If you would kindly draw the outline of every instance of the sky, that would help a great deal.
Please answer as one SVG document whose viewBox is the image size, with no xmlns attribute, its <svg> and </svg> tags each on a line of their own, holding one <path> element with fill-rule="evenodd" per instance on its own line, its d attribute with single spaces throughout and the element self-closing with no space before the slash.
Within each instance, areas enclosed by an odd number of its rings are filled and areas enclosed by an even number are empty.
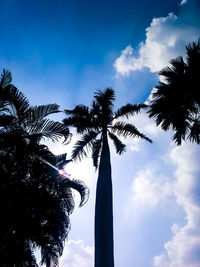
<svg viewBox="0 0 200 267">
<path fill-rule="evenodd" d="M 12 72 L 13 84 L 23 91 L 33 105 L 56 103 L 60 105 L 61 110 L 73 108 L 78 104 L 90 105 L 94 93 L 97 89 L 114 88 L 116 95 L 115 108 L 128 103 L 148 102 L 152 91 L 159 81 L 158 71 L 169 64 L 170 59 L 185 55 L 185 46 L 190 42 L 197 41 L 200 37 L 200 2 L 196 0 L 171 0 L 167 1 L 149 0 L 131 1 L 125 0 L 103 1 L 76 0 L 72 1 L 32 0 L 0 0 L 0 69 L 6 68 Z M 200 167 L 199 163 L 200 147 L 188 142 L 178 147 L 172 141 L 172 133 L 162 131 L 144 112 L 131 119 L 137 128 L 153 140 L 153 145 L 141 140 L 126 139 L 127 151 L 124 155 L 118 156 L 111 145 L 114 198 L 114 211 L 115 267 L 200 267 Z M 69 164 L 68 170 L 73 178 L 83 180 L 90 189 L 90 198 L 83 208 L 78 207 L 80 199 L 75 191 L 76 207 L 71 217 L 71 228 L 63 255 L 60 260 L 60 267 L 92 267 L 94 258 L 94 210 L 97 173 L 93 167 L 90 157 L 83 161 Z M 75 134 L 71 143 L 67 145 L 47 143 L 55 154 L 67 152 L 69 156 L 73 145 L 79 137 Z M 59 114 L 53 119 L 61 120 L 65 115 Z"/>
</svg>

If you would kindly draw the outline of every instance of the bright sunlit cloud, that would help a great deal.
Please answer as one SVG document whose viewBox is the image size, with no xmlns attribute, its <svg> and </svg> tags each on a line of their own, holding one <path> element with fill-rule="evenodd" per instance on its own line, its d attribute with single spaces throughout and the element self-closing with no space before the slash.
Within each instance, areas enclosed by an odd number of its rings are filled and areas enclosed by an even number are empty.
<svg viewBox="0 0 200 267">
<path fill-rule="evenodd" d="M 156 206 L 157 205 L 167 197 L 173 194 L 173 192 L 172 188 L 169 183 L 166 183 L 167 179 L 164 177 L 159 176 L 158 173 L 155 172 L 149 169 L 148 169 L 144 171 L 140 171 L 134 180 L 132 186 L 132 200 L 134 205 Z"/>
<path fill-rule="evenodd" d="M 175 174 L 176 180 L 174 187 L 174 193 L 176 198 L 177 204 L 182 207 L 186 215 L 186 224 L 182 227 L 178 225 L 174 224 L 171 229 L 173 234 L 173 238 L 166 243 L 165 242 L 164 247 L 165 251 L 161 254 L 154 257 L 154 266 L 157 267 L 164 267 L 162 266 L 171 267 L 179 266 L 184 267 L 196 267 L 200 266 L 200 219 L 200 199 L 199 195 L 200 189 L 200 184 L 199 180 L 200 170 L 198 158 L 199 149 L 198 145 L 190 144 L 183 144 L 182 147 L 176 147 L 172 149 L 170 155 L 172 163 L 175 164 L 176 168 Z"/>
<path fill-rule="evenodd" d="M 60 261 L 60 266 L 65 267 L 92 267 L 93 265 L 94 255 L 93 257 L 94 252 L 94 248 L 85 245 L 83 240 L 76 240 L 78 241 L 72 240 L 70 240 L 66 243 L 65 252 L 64 254 Z"/>
<path fill-rule="evenodd" d="M 140 43 L 138 51 L 134 51 L 133 47 L 129 45 L 122 51 L 120 56 L 116 60 L 114 64 L 117 73 L 126 76 L 130 75 L 131 72 L 135 70 L 141 70 L 146 67 L 152 72 L 156 72 L 167 66 L 170 60 L 179 56 L 185 54 L 185 46 L 190 42 L 197 41 L 200 35 L 200 11 L 197 7 L 194 14 L 194 8 L 188 6 L 186 10 L 184 4 L 178 15 L 173 14 L 175 13 L 170 13 L 165 17 L 153 18 L 153 19 L 150 25 L 146 30 L 146 40 Z M 186 1 L 182 1 L 183 5 Z"/>
</svg>

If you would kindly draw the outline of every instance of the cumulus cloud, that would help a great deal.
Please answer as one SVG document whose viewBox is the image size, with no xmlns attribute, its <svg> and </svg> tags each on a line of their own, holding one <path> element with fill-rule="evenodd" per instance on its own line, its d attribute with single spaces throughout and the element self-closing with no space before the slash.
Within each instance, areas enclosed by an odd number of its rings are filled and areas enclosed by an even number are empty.
<svg viewBox="0 0 200 267">
<path fill-rule="evenodd" d="M 183 226 L 181 226 L 174 224 L 171 229 L 173 234 L 172 239 L 167 242 L 164 246 L 164 252 L 160 255 L 154 256 L 154 267 L 196 267 L 200 266 L 200 194 L 200 184 L 199 179 L 200 169 L 198 161 L 199 152 L 199 146 L 192 144 L 185 144 L 181 147 L 177 147 L 173 148 L 170 155 L 171 161 L 175 164 L 176 168 L 175 174 L 176 178 L 176 181 L 173 187 L 173 191 L 177 200 L 177 204 L 181 206 L 185 212 L 186 216 L 186 224 Z"/>
<path fill-rule="evenodd" d="M 122 51 L 120 56 L 115 60 L 114 66 L 118 74 L 126 76 L 130 75 L 130 71 L 140 70 L 145 67 L 149 68 L 151 72 L 156 72 L 160 70 L 164 67 L 168 65 L 169 61 L 173 58 L 185 54 L 185 46 L 190 42 L 196 41 L 200 36 L 200 9 L 195 5 L 196 1 L 190 1 L 186 7 L 184 4 L 187 1 L 183 0 L 181 5 L 179 14 L 170 13 L 165 17 L 153 18 L 153 19 L 150 25 L 146 30 L 146 41 L 139 43 L 139 48 L 136 52 L 130 44 Z"/>
<path fill-rule="evenodd" d="M 167 183 L 165 177 L 159 176 L 156 172 L 149 169 L 146 169 L 148 170 L 138 172 L 137 176 L 134 180 L 132 186 L 132 196 L 133 204 L 139 205 L 138 204 L 154 206 L 154 207 L 168 196 L 172 194 L 172 189 L 169 183 Z"/>
<path fill-rule="evenodd" d="M 85 246 L 83 241 L 81 240 L 76 240 L 78 241 L 73 240 L 69 240 L 66 245 L 64 253 L 60 260 L 60 267 L 78 267 L 76 266 L 83 267 L 91 267 L 93 266 L 94 258 L 93 253 L 94 255 L 94 248 L 89 246 Z"/>
</svg>

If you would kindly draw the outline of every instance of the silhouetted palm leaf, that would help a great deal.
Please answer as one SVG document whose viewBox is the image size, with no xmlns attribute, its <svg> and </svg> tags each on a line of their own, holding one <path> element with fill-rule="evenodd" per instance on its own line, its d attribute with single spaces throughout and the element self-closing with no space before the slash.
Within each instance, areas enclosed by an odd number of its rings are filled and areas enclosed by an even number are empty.
<svg viewBox="0 0 200 267">
<path fill-rule="evenodd" d="M 116 111 L 114 117 L 114 119 L 116 119 L 122 116 L 125 116 L 127 118 L 130 116 L 134 116 L 132 115 L 137 114 L 141 111 L 141 109 L 147 108 L 147 105 L 143 104 L 128 104 L 124 106 L 123 106 Z"/>
<path fill-rule="evenodd" d="M 3 73 L 1 74 L 0 87 L 4 88 L 5 87 L 10 84 L 12 80 L 12 76 L 10 71 L 3 69 Z"/>
<path fill-rule="evenodd" d="M 200 121 L 199 119 L 195 119 L 193 123 L 190 127 L 190 134 L 188 136 L 189 140 L 193 142 L 197 142 L 195 143 L 200 144 Z"/>
<path fill-rule="evenodd" d="M 83 105 L 79 105 L 74 108 L 76 109 L 70 110 L 65 110 L 65 114 L 69 115 L 69 117 L 64 119 L 63 122 L 67 127 L 72 126 L 76 128 L 77 133 L 83 133 L 89 131 L 89 129 L 92 129 L 93 125 L 91 119 L 89 108 Z"/>
<path fill-rule="evenodd" d="M 113 140 L 115 148 L 116 148 L 116 152 L 119 154 L 121 154 L 126 151 L 126 145 L 121 142 L 121 140 L 119 140 L 117 136 L 110 132 L 108 133 L 110 138 Z"/>
<path fill-rule="evenodd" d="M 52 141 L 56 141 L 63 136 L 67 138 L 69 134 L 69 129 L 62 124 L 61 123 L 48 120 L 43 120 L 38 123 L 34 125 L 34 124 L 29 127 L 28 128 L 28 137 L 30 137 L 30 138 L 35 136 L 36 137 L 44 138 L 45 137 L 52 140 Z"/>
<path fill-rule="evenodd" d="M 79 158 L 81 161 L 82 157 L 83 157 L 87 155 L 85 151 L 85 147 L 89 148 L 90 147 L 92 146 L 92 141 L 96 138 L 99 133 L 97 132 L 91 131 L 86 134 L 83 135 L 82 139 L 76 142 L 74 146 L 74 148 L 72 152 L 72 159 L 76 159 L 75 160 Z"/>
<path fill-rule="evenodd" d="M 15 116 L 19 122 L 20 123 L 26 118 L 27 112 L 29 108 L 29 103 L 27 99 L 22 92 L 19 91 L 15 86 L 11 85 L 7 85 L 4 89 L 3 91 L 4 99 L 3 99 L 9 106 L 10 104 L 10 113 Z"/>
<path fill-rule="evenodd" d="M 111 127 L 111 131 L 114 133 L 117 133 L 117 135 L 125 137 L 125 138 L 129 136 L 130 137 L 139 137 L 146 140 L 150 142 L 152 142 L 152 140 L 145 136 L 143 133 L 139 132 L 135 126 L 131 124 L 123 122 L 117 122 Z"/>
<path fill-rule="evenodd" d="M 93 141 L 92 148 L 92 154 L 93 164 L 96 169 L 98 168 L 99 162 L 100 152 L 101 154 L 102 140 L 100 139 Z"/>
<path fill-rule="evenodd" d="M 107 88 L 105 91 L 97 90 L 94 96 L 95 99 L 98 106 L 99 105 L 101 107 L 101 111 L 98 115 L 98 118 L 102 123 L 103 124 L 107 125 L 110 124 L 113 118 L 113 106 L 114 108 L 113 102 L 115 99 L 115 94 L 113 89 L 111 88 Z"/>
<path fill-rule="evenodd" d="M 73 179 L 75 180 L 71 180 L 67 178 L 62 181 L 67 187 L 72 188 L 77 191 L 78 191 L 81 197 L 81 200 L 79 205 L 80 207 L 84 205 L 88 200 L 89 196 L 89 190 L 87 186 L 85 185 L 83 181 L 77 180 Z"/>
<path fill-rule="evenodd" d="M 37 123 L 37 121 L 42 119 L 51 114 L 57 113 L 61 111 L 58 110 L 59 106 L 60 105 L 54 104 L 50 104 L 46 105 L 43 105 L 31 107 L 29 110 L 30 114 L 30 118 L 29 119 L 30 123 Z"/>
</svg>

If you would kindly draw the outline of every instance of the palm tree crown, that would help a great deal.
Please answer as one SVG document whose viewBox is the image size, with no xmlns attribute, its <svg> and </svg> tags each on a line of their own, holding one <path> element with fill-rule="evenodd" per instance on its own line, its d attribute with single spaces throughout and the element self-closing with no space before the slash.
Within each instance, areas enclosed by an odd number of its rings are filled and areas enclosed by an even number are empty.
<svg viewBox="0 0 200 267">
<path fill-rule="evenodd" d="M 150 103 L 149 117 L 155 117 L 157 125 L 160 124 L 163 130 L 167 130 L 171 128 L 175 133 L 172 139 L 180 146 L 182 141 L 187 139 L 200 145 L 200 87 L 199 83 L 200 71 L 200 40 L 196 43 L 189 44 L 186 48 L 187 57 L 185 63 L 182 57 L 179 57 L 170 61 L 171 66 L 163 69 L 158 73 L 165 78 L 165 82 L 159 82 L 159 86 L 156 86 L 156 90 L 153 94 L 153 99 Z"/>
<path fill-rule="evenodd" d="M 103 132 L 106 131 L 108 135 L 113 142 L 115 147 L 118 154 L 122 154 L 126 150 L 126 146 L 121 141 L 118 137 L 139 137 L 151 142 L 151 140 L 138 130 L 133 124 L 122 121 L 118 121 L 119 118 L 122 117 L 128 118 L 133 115 L 139 113 L 142 109 L 146 108 L 146 104 L 128 104 L 119 108 L 115 113 L 113 110 L 114 107 L 113 102 L 115 99 L 115 94 L 113 88 L 108 88 L 104 91 L 98 90 L 94 96 L 94 100 L 90 109 L 84 105 L 80 105 L 76 106 L 73 110 L 65 110 L 65 112 L 68 117 L 63 120 L 64 124 L 67 126 L 71 126 L 75 127 L 78 134 L 83 134 L 82 139 L 77 142 L 74 147 L 72 154 L 72 159 L 83 159 L 81 158 L 87 155 L 87 154 L 85 149 L 90 148 L 92 149 L 92 153 L 93 163 L 96 168 L 98 167 L 99 159 L 101 153 L 103 141 Z"/>
</svg>

